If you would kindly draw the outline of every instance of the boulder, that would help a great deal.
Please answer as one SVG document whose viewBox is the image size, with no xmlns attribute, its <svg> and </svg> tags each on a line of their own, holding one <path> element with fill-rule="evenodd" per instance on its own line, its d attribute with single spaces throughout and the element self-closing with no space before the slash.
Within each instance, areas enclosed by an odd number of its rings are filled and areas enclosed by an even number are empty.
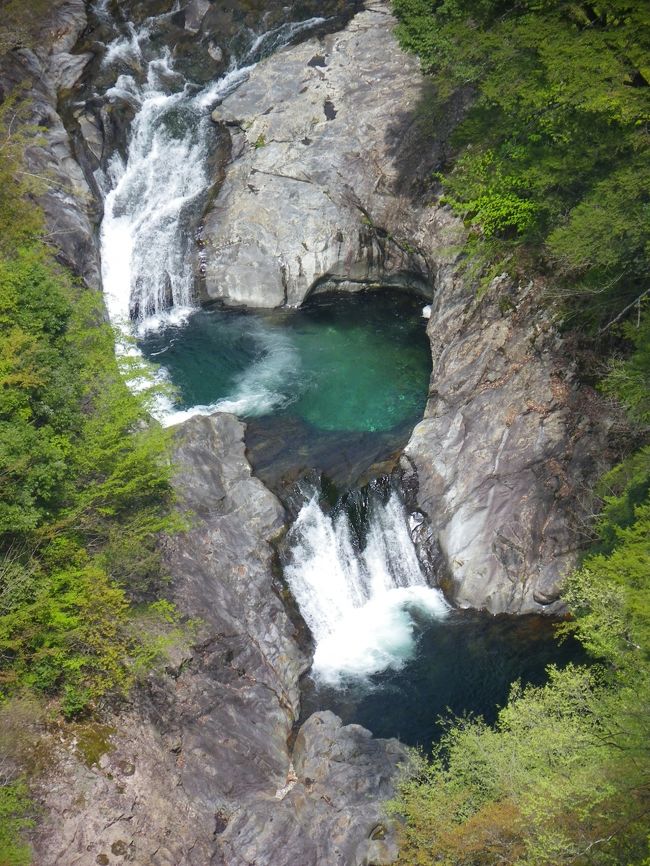
<svg viewBox="0 0 650 866">
<path fill-rule="evenodd" d="M 313 289 L 334 283 L 345 288 L 382 284 L 415 288 L 431 296 L 430 264 L 425 251 L 433 247 L 432 221 L 425 207 L 414 205 L 408 193 L 399 191 L 400 161 L 412 135 L 413 114 L 424 84 L 415 58 L 404 55 L 396 44 L 387 2 L 371 2 L 341 31 L 278 52 L 251 69 L 247 82 L 220 104 L 212 118 L 229 126 L 233 137 L 233 162 L 228 166 L 222 188 L 205 217 L 202 264 L 206 297 L 228 303 L 257 307 L 298 306 Z"/>
</svg>

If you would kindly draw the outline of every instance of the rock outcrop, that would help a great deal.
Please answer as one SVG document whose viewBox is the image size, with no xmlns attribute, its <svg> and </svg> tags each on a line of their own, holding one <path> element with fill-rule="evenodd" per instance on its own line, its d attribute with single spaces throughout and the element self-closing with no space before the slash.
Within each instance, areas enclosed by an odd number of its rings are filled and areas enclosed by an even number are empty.
<svg viewBox="0 0 650 866">
<path fill-rule="evenodd" d="M 78 866 L 110 866 L 126 861 L 142 866 L 246 866 L 253 863 L 270 866 L 358 866 L 390 862 L 396 849 L 382 817 L 382 802 L 392 793 L 396 767 L 406 754 L 397 741 L 375 740 L 360 726 L 344 726 L 332 713 L 316 713 L 300 727 L 292 750 L 289 739 L 298 714 L 298 679 L 308 662 L 295 641 L 293 629 L 273 584 L 271 539 L 283 528 L 284 512 L 277 499 L 252 475 L 244 454 L 244 425 L 231 415 L 193 418 L 180 429 L 176 454 L 179 494 L 190 515 L 190 530 L 170 540 L 166 554 L 172 580 L 171 590 L 180 610 L 201 620 L 195 646 L 179 648 L 165 675 L 155 674 L 140 689 L 134 706 L 114 719 L 106 753 L 90 767 L 54 739 L 49 744 L 57 761 L 41 792 L 46 811 L 35 841 L 38 866 L 74 863 Z"/>
<path fill-rule="evenodd" d="M 416 427 L 402 459 L 406 486 L 415 492 L 413 500 L 427 516 L 439 545 L 447 594 L 459 606 L 485 608 L 495 613 L 556 612 L 563 578 L 576 561 L 578 548 L 584 540 L 590 505 L 588 495 L 595 479 L 612 463 L 607 451 L 610 420 L 602 401 L 591 389 L 581 386 L 550 312 L 539 309 L 539 285 L 517 286 L 505 277 L 496 279 L 481 299 L 448 272 L 437 287 L 428 328 L 434 361 L 429 398 L 423 421 Z"/>
<path fill-rule="evenodd" d="M 334 282 L 359 287 L 375 284 L 406 286 L 427 292 L 431 268 L 430 251 L 438 246 L 435 215 L 413 204 L 411 197 L 397 188 L 401 162 L 417 129 L 414 113 L 424 85 L 416 60 L 403 54 L 396 42 L 388 4 L 380 0 L 368 4 L 342 31 L 281 51 L 254 67 L 245 83 L 213 112 L 215 122 L 227 125 L 233 136 L 233 158 L 218 196 L 206 216 L 202 260 L 205 292 L 209 298 L 256 307 L 298 306 L 315 286 Z"/>
<path fill-rule="evenodd" d="M 34 49 L 18 48 L 0 57 L 0 97 L 18 91 L 29 112 L 23 122 L 42 128 L 40 133 L 26 150 L 26 169 L 37 182 L 35 195 L 44 212 L 48 231 L 47 241 L 57 249 L 60 260 L 83 278 L 91 288 L 100 288 L 99 256 L 95 238 L 95 229 L 100 215 L 99 206 L 74 155 L 68 134 L 57 110 L 59 92 L 73 88 L 81 76 L 92 55 L 70 53 L 87 23 L 85 0 L 55 0 L 43 21 L 34 23 Z"/>
</svg>

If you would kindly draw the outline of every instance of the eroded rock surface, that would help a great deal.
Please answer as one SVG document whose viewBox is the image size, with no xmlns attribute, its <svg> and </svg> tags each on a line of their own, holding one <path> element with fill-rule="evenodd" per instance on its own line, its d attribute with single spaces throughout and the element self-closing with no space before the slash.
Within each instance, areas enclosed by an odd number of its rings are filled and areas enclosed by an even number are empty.
<svg viewBox="0 0 650 866">
<path fill-rule="evenodd" d="M 553 321 L 552 313 L 539 309 L 539 285 L 517 286 L 504 277 L 496 279 L 481 300 L 449 272 L 437 288 L 428 329 L 433 358 L 430 394 L 423 421 L 416 427 L 403 457 L 406 484 L 416 490 L 415 501 L 427 515 L 440 548 L 448 593 L 459 606 L 485 608 L 495 613 L 555 612 L 563 578 L 576 561 L 579 546 L 584 543 L 589 511 L 588 490 L 613 459 L 608 452 L 608 431 L 612 421 L 597 394 L 579 383 L 566 346 Z"/>
<path fill-rule="evenodd" d="M 75 55 L 71 52 L 87 22 L 85 0 L 56 0 L 52 5 L 47 17 L 35 25 L 34 49 L 17 49 L 6 53 L 0 60 L 0 98 L 18 90 L 28 112 L 20 121 L 42 128 L 41 132 L 26 152 L 26 169 L 37 183 L 35 196 L 43 209 L 48 229 L 47 239 L 58 251 L 59 258 L 76 273 L 82 276 L 91 288 L 100 288 L 99 257 L 94 234 L 99 215 L 98 205 L 79 165 L 75 159 L 68 134 L 57 111 L 58 94 L 62 91 L 74 88 L 92 56 L 86 53 Z"/>
<path fill-rule="evenodd" d="M 293 753 L 288 742 L 298 711 L 298 678 L 308 663 L 293 637 L 293 628 L 273 587 L 270 540 L 283 528 L 284 512 L 277 499 L 252 475 L 244 453 L 244 425 L 231 415 L 190 419 L 180 430 L 176 454 L 179 494 L 193 514 L 191 529 L 170 541 L 167 552 L 173 596 L 182 612 L 202 620 L 196 646 L 179 648 L 165 675 L 153 675 L 139 691 L 135 705 L 111 721 L 110 750 L 90 767 L 54 739 L 50 746 L 57 760 L 41 791 L 46 813 L 35 841 L 38 866 L 116 864 L 126 860 L 141 866 L 242 866 L 253 863 L 270 866 L 347 866 L 391 861 L 395 842 L 376 827 L 382 822 L 382 802 L 391 795 L 397 765 L 405 756 L 397 741 L 373 740 L 369 732 L 357 726 L 344 727 L 332 713 L 316 714 L 300 728 Z"/>
<path fill-rule="evenodd" d="M 435 214 L 415 204 L 399 183 L 402 162 L 416 131 L 415 110 L 424 85 L 416 58 L 406 56 L 397 46 L 388 4 L 377 0 L 356 16 L 342 32 L 311 40 L 276 54 L 253 69 L 248 80 L 213 112 L 214 121 L 227 125 L 233 135 L 233 161 L 227 170 L 224 184 L 205 220 L 203 263 L 206 294 L 229 303 L 261 307 L 299 304 L 318 282 L 333 281 L 352 287 L 379 283 L 411 286 L 427 293 L 433 258 L 431 251 L 439 247 Z"/>
</svg>

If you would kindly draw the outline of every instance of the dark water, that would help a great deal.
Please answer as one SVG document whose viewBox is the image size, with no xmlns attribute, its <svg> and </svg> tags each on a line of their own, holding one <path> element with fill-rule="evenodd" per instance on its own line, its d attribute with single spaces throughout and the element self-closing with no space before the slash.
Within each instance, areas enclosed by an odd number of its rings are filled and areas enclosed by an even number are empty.
<svg viewBox="0 0 650 866">
<path fill-rule="evenodd" d="M 495 721 L 499 707 L 506 704 L 512 682 L 540 684 L 546 680 L 545 667 L 550 664 L 564 665 L 585 660 L 584 651 L 573 639 L 560 644 L 554 638 L 554 623 L 541 617 L 495 617 L 477 612 L 455 610 L 444 620 L 424 620 L 420 623 L 417 655 L 398 670 L 389 670 L 371 677 L 366 682 L 355 680 L 342 688 L 318 687 L 309 677 L 304 681 L 302 713 L 304 717 L 317 710 L 331 709 L 347 723 L 362 724 L 379 737 L 398 737 L 405 743 L 427 749 L 442 732 L 441 717 L 468 714 L 481 715 L 489 724 Z"/>
<path fill-rule="evenodd" d="M 258 312 L 215 309 L 196 312 L 185 325 L 171 326 L 147 336 L 140 344 L 146 358 L 163 365 L 178 390 L 177 409 L 185 410 L 198 406 L 235 413 L 249 422 L 247 445 L 255 473 L 275 486 L 281 480 L 291 480 L 305 470 L 321 469 L 340 484 L 352 484 L 372 463 L 386 459 L 404 445 L 424 409 L 431 366 L 430 353 L 421 311 L 422 302 L 406 295 L 385 291 L 349 295 L 319 296 L 299 310 Z"/>
</svg>

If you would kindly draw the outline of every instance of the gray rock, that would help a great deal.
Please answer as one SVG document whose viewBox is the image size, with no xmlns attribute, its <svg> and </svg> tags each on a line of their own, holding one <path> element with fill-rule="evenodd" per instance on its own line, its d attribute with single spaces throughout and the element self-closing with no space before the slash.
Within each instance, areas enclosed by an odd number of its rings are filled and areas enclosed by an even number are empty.
<svg viewBox="0 0 650 866">
<path fill-rule="evenodd" d="M 86 13 L 84 0 L 60 0 L 54 3 L 42 25 L 38 48 L 34 50 L 15 50 L 0 58 L 0 92 L 10 92 L 20 87 L 30 110 L 24 122 L 44 128 L 38 143 L 28 147 L 26 153 L 26 170 L 42 181 L 36 197 L 44 212 L 48 231 L 48 241 L 59 251 L 59 258 L 93 288 L 100 287 L 100 267 L 94 232 L 100 214 L 99 207 L 74 156 L 69 136 L 57 111 L 58 90 L 74 86 L 89 60 L 88 54 L 76 56 L 70 53 L 86 24 Z"/>
<path fill-rule="evenodd" d="M 293 772 L 284 789 L 277 792 L 275 800 L 258 802 L 236 815 L 219 841 L 226 863 L 244 866 L 253 862 L 270 866 L 360 866 L 371 863 L 381 866 L 393 862 L 397 853 L 393 832 L 382 803 L 393 795 L 398 765 L 406 761 L 406 749 L 396 740 L 375 740 L 369 731 L 357 725 L 342 726 L 341 720 L 329 711 L 312 715 L 299 730 L 293 754 Z"/>
<path fill-rule="evenodd" d="M 414 287 L 431 294 L 429 262 L 420 250 L 433 248 L 429 215 L 396 187 L 399 174 L 397 139 L 404 142 L 422 86 L 417 59 L 402 54 L 392 33 L 393 21 L 385 2 L 375 2 L 354 18 L 343 31 L 278 52 L 252 69 L 248 81 L 222 103 L 213 119 L 242 126 L 233 133 L 233 158 L 222 187 L 205 220 L 205 289 L 209 297 L 260 308 L 299 304 L 314 287 L 332 281 L 343 287 L 388 284 Z"/>
<path fill-rule="evenodd" d="M 209 0 L 191 0 L 185 10 L 185 29 L 192 34 L 196 34 L 200 31 L 203 20 L 206 14 L 210 8 L 210 4 Z"/>
<path fill-rule="evenodd" d="M 208 42 L 208 54 L 215 62 L 220 63 L 224 60 L 224 53 L 222 48 L 218 45 L 212 41 Z"/>
<path fill-rule="evenodd" d="M 64 90 L 72 89 L 79 80 L 88 64 L 93 56 L 90 52 L 77 55 L 62 52 L 51 56 L 49 64 L 49 80 L 57 92 Z"/>
<path fill-rule="evenodd" d="M 244 455 L 243 424 L 231 415 L 192 419 L 179 429 L 176 456 L 180 502 L 191 514 L 190 530 L 170 540 L 165 553 L 173 579 L 171 590 L 179 608 L 202 623 L 195 647 L 179 647 L 166 676 L 154 675 L 140 688 L 133 706 L 107 721 L 112 725 L 111 748 L 94 767 L 86 767 L 66 744 L 54 737 L 46 744 L 54 763 L 40 790 L 45 815 L 33 840 L 38 866 L 71 863 L 87 866 L 124 856 L 139 866 L 204 866 L 208 863 L 241 866 L 254 862 L 262 866 L 388 863 L 395 853 L 393 834 L 382 815 L 382 801 L 392 794 L 392 781 L 406 753 L 396 741 L 375 740 L 359 726 L 345 726 L 331 713 L 313 715 L 301 728 L 292 753 L 287 743 L 298 713 L 298 678 L 308 662 L 294 641 L 292 625 L 273 587 L 270 540 L 283 527 L 284 513 L 278 501 L 252 474 Z"/>
<path fill-rule="evenodd" d="M 445 586 L 452 599 L 462 607 L 486 608 L 494 613 L 556 612 L 563 578 L 576 561 L 589 511 L 585 493 L 608 464 L 608 430 L 612 422 L 601 400 L 589 389 L 576 390 L 567 380 L 569 358 L 549 313 L 539 307 L 536 288 L 513 286 L 505 277 L 497 278 L 480 302 L 462 282 L 448 273 L 439 279 L 428 329 L 433 358 L 430 394 L 423 421 L 415 428 L 403 459 L 406 487 L 416 491 L 415 502 L 428 517 L 443 555 Z"/>
</svg>

